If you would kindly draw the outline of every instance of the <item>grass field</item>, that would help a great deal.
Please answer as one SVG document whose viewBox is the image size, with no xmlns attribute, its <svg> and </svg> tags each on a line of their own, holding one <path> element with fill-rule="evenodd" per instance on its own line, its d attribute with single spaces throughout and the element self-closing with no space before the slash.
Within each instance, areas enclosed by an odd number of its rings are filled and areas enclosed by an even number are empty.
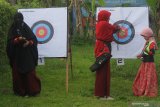
<svg viewBox="0 0 160 107">
<path fill-rule="evenodd" d="M 160 96 L 156 97 L 157 98 L 137 97 L 133 96 L 132 89 L 132 84 L 136 74 L 138 68 L 141 62 L 142 61 L 134 59 L 129 59 L 125 60 L 125 66 L 116 66 L 116 60 L 114 59 L 111 60 L 111 73 L 112 71 L 111 80 L 111 96 L 116 100 L 110 101 L 106 101 L 100 100 L 94 97 L 94 89 L 95 73 L 90 72 L 88 68 L 92 64 L 94 60 L 93 51 L 93 45 L 89 44 L 80 44 L 72 46 L 72 63 L 73 71 L 69 73 L 69 89 L 67 94 L 66 91 L 66 59 L 48 58 L 45 59 L 45 65 L 37 66 L 37 75 L 41 78 L 42 86 L 42 90 L 39 96 L 33 97 L 25 97 L 15 96 L 12 91 L 11 70 L 9 66 L 5 65 L 1 66 L 0 77 L 0 107 L 145 107 L 145 103 L 150 105 L 146 107 L 160 107 Z M 155 60 L 158 74 L 160 77 L 160 51 L 157 51 Z M 73 78 L 71 77 L 73 73 Z"/>
</svg>

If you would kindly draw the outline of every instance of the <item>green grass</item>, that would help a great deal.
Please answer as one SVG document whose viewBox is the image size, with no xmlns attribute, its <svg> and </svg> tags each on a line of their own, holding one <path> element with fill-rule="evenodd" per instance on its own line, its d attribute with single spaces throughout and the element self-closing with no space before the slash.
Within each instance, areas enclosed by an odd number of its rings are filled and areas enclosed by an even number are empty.
<svg viewBox="0 0 160 107">
<path fill-rule="evenodd" d="M 94 59 L 93 49 L 94 45 L 88 44 L 80 44 L 78 45 L 72 45 L 72 62 L 73 72 L 69 72 L 69 89 L 67 94 L 66 91 L 66 59 L 50 58 L 45 58 L 45 65 L 37 66 L 37 75 L 41 78 L 42 86 L 42 90 L 39 96 L 33 97 L 22 97 L 14 95 L 12 89 L 12 83 L 11 70 L 9 66 L 5 65 L 1 66 L 0 77 L 0 107 L 128 107 L 128 105 L 137 102 L 147 102 L 155 104 L 157 103 L 160 104 L 160 96 L 156 97 L 157 98 L 137 97 L 133 96 L 132 89 L 132 84 L 138 69 L 141 62 L 142 61 L 130 59 L 125 60 L 125 66 L 116 66 L 116 60 L 114 59 L 111 60 L 111 73 L 112 71 L 111 80 L 111 96 L 116 99 L 113 101 L 105 101 L 99 100 L 94 97 L 94 89 L 95 73 L 89 72 L 89 66 L 93 63 Z M 156 64 L 157 70 L 158 75 L 160 75 L 160 51 L 157 51 L 155 60 Z M 72 74 L 74 75 L 72 79 Z"/>
</svg>

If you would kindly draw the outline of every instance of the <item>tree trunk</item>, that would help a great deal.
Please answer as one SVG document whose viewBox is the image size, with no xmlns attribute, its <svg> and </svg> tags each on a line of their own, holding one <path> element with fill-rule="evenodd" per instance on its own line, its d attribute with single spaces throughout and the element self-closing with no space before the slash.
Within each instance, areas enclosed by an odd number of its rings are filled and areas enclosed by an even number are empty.
<svg viewBox="0 0 160 107">
<path fill-rule="evenodd" d="M 80 33 L 81 37 L 83 34 L 82 21 L 81 12 L 80 8 L 80 4 L 79 0 L 74 0 L 74 4 L 73 2 L 74 7 L 76 10 L 76 31 Z"/>
</svg>

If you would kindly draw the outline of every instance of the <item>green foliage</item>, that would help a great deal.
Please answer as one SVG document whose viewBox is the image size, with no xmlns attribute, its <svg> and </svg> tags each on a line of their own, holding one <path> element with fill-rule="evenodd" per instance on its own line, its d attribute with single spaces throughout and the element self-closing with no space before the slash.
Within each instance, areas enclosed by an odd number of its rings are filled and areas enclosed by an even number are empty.
<svg viewBox="0 0 160 107">
<path fill-rule="evenodd" d="M 14 8 L 4 1 L 0 1 L 0 17 L 1 15 L 0 22 L 0 54 L 1 58 L 0 62 L 0 66 L 4 65 L 2 64 L 6 62 L 5 59 L 6 61 L 6 51 L 5 53 L 6 43 L 7 33 L 11 23 L 11 19 L 14 17 L 12 17 L 15 11 L 15 8 Z"/>
<path fill-rule="evenodd" d="M 157 10 L 159 8 L 159 4 L 157 0 L 147 0 L 147 3 L 150 8 L 150 11 L 153 18 L 155 18 L 155 21 L 158 17 Z"/>
<path fill-rule="evenodd" d="M 95 42 L 95 38 L 93 37 L 90 38 L 86 36 L 82 36 L 77 34 L 73 34 L 75 35 L 72 35 L 71 40 L 72 44 L 76 45 L 80 45 L 89 44 L 87 43 L 92 44 Z"/>
<path fill-rule="evenodd" d="M 83 4 L 83 5 L 87 10 L 87 11 L 92 13 L 92 16 L 96 15 L 95 14 L 97 5 L 100 6 L 105 6 L 106 4 L 104 0 L 98 0 L 98 2 L 95 1 L 97 0 L 90 0 L 92 1 L 88 0 L 85 0 Z"/>
<path fill-rule="evenodd" d="M 98 0 L 99 5 L 101 6 L 105 6 L 106 4 L 105 0 Z"/>
<path fill-rule="evenodd" d="M 95 6 L 96 2 L 95 4 L 95 0 L 92 0 L 92 15 L 96 14 L 95 13 L 95 8 L 96 10 Z"/>
<path fill-rule="evenodd" d="M 5 0 L 0 0 L 0 3 L 5 2 Z"/>
<path fill-rule="evenodd" d="M 96 18 L 95 20 L 96 11 L 96 7 L 99 6 L 105 6 L 106 4 L 104 0 L 97 0 L 99 1 L 93 0 L 84 0 L 81 6 L 85 8 L 89 15 L 86 17 L 89 18 L 85 20 L 85 24 L 87 25 L 83 28 L 83 33 L 86 39 L 87 37 L 89 39 L 94 37 L 94 36 L 93 32 L 96 30 L 92 29 L 94 28 L 90 26 L 91 20 L 92 18 L 95 22 Z"/>
<path fill-rule="evenodd" d="M 159 6 L 158 1 L 156 0 L 146 0 L 148 5 L 151 6 L 149 7 L 153 9 L 154 12 Z"/>
<path fill-rule="evenodd" d="M 160 28 L 158 24 L 159 19 L 160 21 L 159 15 L 157 11 L 160 6 L 160 4 L 159 2 L 158 4 L 159 0 L 146 0 L 148 5 L 150 8 L 150 10 L 151 16 L 150 16 L 152 20 L 151 24 L 153 25 L 151 25 L 153 29 L 156 34 L 156 36 L 158 36 L 159 28 Z"/>
<path fill-rule="evenodd" d="M 17 3 L 17 7 L 20 8 L 38 8 L 42 7 L 40 8 L 45 7 L 43 3 L 39 0 L 25 0 L 21 1 L 23 0 L 18 0 Z"/>
</svg>

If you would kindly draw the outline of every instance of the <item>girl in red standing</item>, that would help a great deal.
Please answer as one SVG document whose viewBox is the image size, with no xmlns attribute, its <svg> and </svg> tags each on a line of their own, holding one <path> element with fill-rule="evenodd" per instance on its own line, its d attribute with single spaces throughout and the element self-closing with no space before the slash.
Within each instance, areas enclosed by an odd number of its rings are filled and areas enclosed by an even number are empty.
<svg viewBox="0 0 160 107">
<path fill-rule="evenodd" d="M 101 10 L 98 14 L 98 20 L 96 26 L 96 35 L 95 52 L 95 56 L 96 60 L 99 59 L 100 56 L 106 56 L 105 60 L 106 59 L 107 61 L 96 70 L 96 74 L 95 89 L 95 96 L 102 98 L 108 99 L 114 99 L 110 97 L 110 66 L 111 48 L 111 43 L 113 40 L 113 33 L 115 33 L 118 29 L 119 31 L 119 27 L 112 25 L 109 22 L 110 17 L 111 13 L 105 10 Z"/>
<path fill-rule="evenodd" d="M 156 70 L 156 67 L 154 63 L 154 59 L 155 49 L 157 49 L 158 48 L 156 44 L 155 40 L 153 36 L 153 32 L 150 28 L 146 28 L 141 32 L 141 36 L 143 36 L 146 41 L 146 43 L 143 50 L 141 54 L 137 56 L 137 58 L 141 58 L 142 60 L 142 62 L 139 69 L 133 84 L 133 87 L 132 87 L 134 95 L 137 96 L 143 96 L 154 97 L 158 95 L 158 82 Z"/>
</svg>

